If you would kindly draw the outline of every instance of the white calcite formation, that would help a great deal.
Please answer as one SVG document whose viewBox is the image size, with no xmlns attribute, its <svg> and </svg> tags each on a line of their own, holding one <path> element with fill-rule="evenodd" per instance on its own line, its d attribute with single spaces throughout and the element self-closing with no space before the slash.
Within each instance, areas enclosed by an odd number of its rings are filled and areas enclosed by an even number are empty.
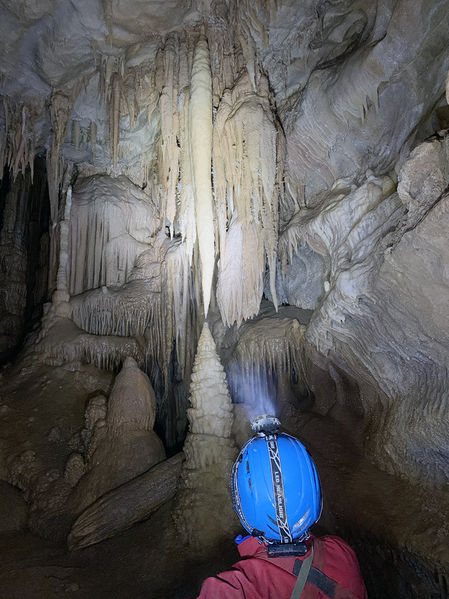
<svg viewBox="0 0 449 599">
<path fill-rule="evenodd" d="M 276 287 L 279 304 L 294 305 L 305 310 L 312 310 L 316 308 L 319 301 L 324 296 L 325 265 L 323 258 L 319 253 L 312 250 L 308 244 L 300 243 L 298 247 L 289 247 L 287 252 L 281 251 L 286 248 L 279 248 L 282 258 L 278 262 L 276 273 Z M 271 300 L 272 298 L 269 286 L 266 281 L 264 292 L 265 296 Z"/>
<path fill-rule="evenodd" d="M 444 227 L 447 178 L 446 143 L 445 139 L 426 143 L 417 149 L 402 169 L 397 194 L 389 177 L 376 178 L 370 173 L 362 187 L 349 187 L 345 181 L 336 182 L 319 208 L 307 210 L 285 233 L 285 243 L 295 244 L 298 239 L 305 240 L 326 259 L 329 271 L 325 284 L 326 294 L 320 306 L 314 313 L 306 332 L 306 341 L 327 357 L 327 369 L 331 372 L 333 363 L 357 381 L 360 392 L 356 409 L 364 414 L 371 456 L 390 471 L 441 483 L 448 478 L 445 466 L 435 452 L 435 440 L 445 436 L 447 429 L 443 415 L 447 371 L 441 348 L 446 345 L 446 328 L 441 319 L 441 304 L 446 296 L 445 276 L 440 265 L 445 262 L 441 227 Z M 433 454 L 431 469 L 425 458 Z M 423 381 L 432 379 L 430 387 Z M 423 241 L 427 229 L 429 236 Z"/>
<path fill-rule="evenodd" d="M 136 257 L 148 248 L 148 243 L 157 229 L 157 213 L 151 198 L 139 188 L 130 184 L 127 178 L 94 177 L 79 180 L 74 188 L 70 216 L 70 295 L 77 295 L 85 291 L 102 287 L 117 287 L 127 282 L 135 263 Z"/>
<path fill-rule="evenodd" d="M 192 374 L 192 379 L 190 387 L 189 430 L 184 446 L 184 451 L 186 458 L 181 475 L 181 483 L 175 515 L 176 525 L 186 541 L 201 550 L 207 551 L 208 547 L 213 546 L 221 540 L 227 539 L 235 526 L 229 486 L 229 478 L 233 462 L 237 454 L 237 450 L 231 437 L 233 418 L 232 405 L 227 386 L 225 373 L 217 354 L 215 344 L 207 324 L 205 322 L 199 341 Z"/>
<path fill-rule="evenodd" d="M 206 39 L 202 36 L 197 43 L 193 60 L 191 80 L 189 122 L 189 147 L 191 163 L 196 225 L 201 265 L 202 289 L 204 312 L 207 317 L 212 287 L 212 281 L 215 262 L 213 210 L 212 197 L 211 172 L 212 133 L 212 84 L 210 66 L 209 50 Z"/>
<path fill-rule="evenodd" d="M 218 271 L 217 298 L 223 322 L 229 325 L 254 316 L 258 312 L 263 291 L 263 276 L 267 262 L 273 303 L 277 305 L 275 284 L 279 194 L 281 187 L 279 179 L 283 170 L 281 144 L 284 140 L 278 132 L 277 124 L 270 108 L 269 86 L 266 78 L 260 74 L 255 91 L 246 72 L 236 83 L 232 90 L 225 90 L 217 111 L 214 130 L 214 177 L 217 206 L 217 227 L 219 235 L 220 259 Z"/>
</svg>

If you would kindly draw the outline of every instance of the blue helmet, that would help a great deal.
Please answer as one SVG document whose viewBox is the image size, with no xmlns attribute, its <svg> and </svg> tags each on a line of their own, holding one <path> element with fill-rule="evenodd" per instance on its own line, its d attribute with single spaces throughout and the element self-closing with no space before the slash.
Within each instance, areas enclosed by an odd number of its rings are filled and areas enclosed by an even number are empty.
<svg viewBox="0 0 449 599">
<path fill-rule="evenodd" d="M 243 527 L 251 534 L 271 543 L 285 543 L 298 542 L 308 537 L 308 530 L 320 517 L 322 506 L 322 499 L 319 479 L 314 462 L 301 442 L 297 439 L 285 433 L 260 433 L 243 446 L 233 467 L 232 476 L 233 503 Z"/>
</svg>

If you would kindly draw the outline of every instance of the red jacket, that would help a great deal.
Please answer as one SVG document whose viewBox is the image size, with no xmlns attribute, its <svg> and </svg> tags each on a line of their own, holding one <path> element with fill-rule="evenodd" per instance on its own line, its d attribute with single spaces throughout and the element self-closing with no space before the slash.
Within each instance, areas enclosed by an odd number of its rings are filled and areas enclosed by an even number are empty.
<svg viewBox="0 0 449 599">
<path fill-rule="evenodd" d="M 198 599 L 290 599 L 301 564 L 296 560 L 304 560 L 310 552 L 300 557 L 285 557 L 269 558 L 264 547 L 255 537 L 248 537 L 237 546 L 242 559 L 233 565 L 232 569 L 204 581 Z M 301 599 L 368 599 L 355 554 L 351 548 L 340 538 L 334 536 L 312 537 L 307 541 L 308 547 L 313 539 L 314 546 L 314 555 L 311 569 Z"/>
</svg>

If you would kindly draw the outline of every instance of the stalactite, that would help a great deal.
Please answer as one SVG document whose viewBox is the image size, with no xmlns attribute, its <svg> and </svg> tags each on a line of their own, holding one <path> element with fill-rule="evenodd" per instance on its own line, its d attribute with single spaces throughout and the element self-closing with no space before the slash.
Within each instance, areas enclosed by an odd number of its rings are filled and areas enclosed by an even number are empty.
<svg viewBox="0 0 449 599">
<path fill-rule="evenodd" d="M 3 171 L 5 166 L 9 168 L 14 179 L 15 179 L 20 171 L 24 175 L 27 167 L 29 166 L 31 171 L 31 182 L 33 179 L 33 175 L 35 148 L 35 124 L 43 108 L 42 104 L 35 100 L 24 103 L 14 102 L 3 95 L 3 109 L 4 129 L 0 127 L 0 180 L 3 176 Z"/>
<path fill-rule="evenodd" d="M 50 151 L 47 156 L 47 166 L 49 190 L 51 213 L 51 224 L 57 223 L 57 216 L 59 201 L 59 188 L 61 171 L 60 156 L 60 148 L 66 136 L 67 128 L 72 108 L 74 96 L 78 94 L 72 90 L 66 93 L 56 91 L 52 94 L 50 108 L 50 113 L 52 128 L 52 141 Z"/>
<path fill-rule="evenodd" d="M 243 325 L 242 333 L 234 353 L 235 362 L 242 365 L 244 370 L 248 373 L 252 370 L 264 369 L 272 372 L 285 373 L 294 369 L 298 372 L 301 368 L 301 350 L 305 329 L 297 320 L 288 318 L 264 318 L 252 322 L 250 327 Z"/>
<path fill-rule="evenodd" d="M 245 223 L 236 218 L 231 221 L 226 236 L 226 243 L 220 255 L 219 276 L 217 287 L 217 298 L 220 311 L 228 326 L 235 322 L 239 325 L 244 318 L 248 318 L 258 313 L 263 291 L 263 278 L 265 263 L 264 249 L 258 226 L 253 223 Z"/>
<path fill-rule="evenodd" d="M 69 89 L 62 91 L 54 91 L 51 96 L 50 113 L 52 128 L 51 148 L 46 157 L 48 189 L 50 204 L 50 243 L 49 276 L 48 288 L 52 292 L 56 285 L 56 275 L 58 267 L 59 243 L 58 216 L 60 205 L 60 195 L 63 178 L 67 171 L 59 152 L 65 139 L 69 120 L 74 100 L 78 95 L 82 81 L 75 81 Z M 66 189 L 69 184 L 66 180 Z"/>
<path fill-rule="evenodd" d="M 258 94 L 253 93 L 248 77 L 245 73 L 239 80 L 232 91 L 226 90 L 219 105 L 214 126 L 214 183 L 220 254 L 218 277 L 217 298 L 223 321 L 229 325 L 250 317 L 257 313 L 262 295 L 262 278 L 266 259 L 270 274 L 270 290 L 274 291 L 273 302 L 277 306 L 275 289 L 278 225 L 278 208 L 283 168 L 283 146 L 280 133 L 271 110 L 267 80 L 260 76 Z M 240 265 L 236 260 L 235 242 L 240 244 Z"/>
<path fill-rule="evenodd" d="M 194 291 L 189 260 L 185 245 L 178 243 L 170 248 L 166 255 L 163 293 L 166 297 L 164 305 L 169 306 L 172 313 L 173 329 L 168 336 L 166 348 L 167 358 L 172 345 L 172 337 L 176 342 L 177 358 L 182 370 L 183 378 L 188 381 L 190 377 L 197 337 L 197 304 Z"/>
<path fill-rule="evenodd" d="M 235 403 L 235 430 L 242 427 L 243 422 L 247 423 L 261 413 L 273 413 L 280 416 L 280 405 L 286 399 L 282 391 L 279 394 L 279 386 L 285 379 L 289 380 L 293 372 L 301 378 L 304 371 L 303 362 L 303 353 L 305 329 L 296 319 L 288 318 L 260 318 L 242 325 L 239 339 L 231 360 L 226 366 L 227 376 L 232 397 Z"/>
<path fill-rule="evenodd" d="M 130 336 L 143 335 L 149 324 L 156 329 L 155 341 L 161 342 L 160 324 L 158 327 L 160 308 L 158 298 L 149 284 L 139 281 L 133 281 L 118 290 L 104 288 L 75 296 L 71 301 L 71 311 L 74 322 L 85 331 L 97 335 L 107 335 Z"/>
<path fill-rule="evenodd" d="M 189 150 L 190 146 L 190 133 L 188 123 L 188 117 L 190 100 L 189 91 L 185 88 L 181 101 L 180 120 L 180 130 L 179 137 L 181 149 L 180 165 L 181 179 L 179 186 L 179 192 L 180 204 L 178 221 L 177 225 L 181 234 L 182 240 L 186 246 L 185 250 L 190 265 L 191 264 L 196 240 L 195 203 L 193 187 L 191 158 Z"/>
<path fill-rule="evenodd" d="M 107 106 L 109 125 L 109 146 L 114 168 L 117 168 L 119 156 L 120 128 L 120 121 L 121 113 L 124 109 L 125 103 L 128 107 L 128 99 L 124 91 L 125 67 L 125 55 L 103 54 L 97 51 L 95 57 L 98 76 L 98 93 L 101 103 Z M 105 18 L 108 28 L 108 41 L 112 33 L 110 20 L 112 17 L 112 3 L 108 0 L 104 0 L 104 6 Z M 90 140 L 92 145 L 94 133 L 96 139 L 97 129 L 95 125 L 94 129 L 90 128 Z M 95 148 L 92 146 L 93 158 L 95 153 Z"/>
<path fill-rule="evenodd" d="M 91 146 L 92 156 L 92 160 L 95 161 L 96 154 L 97 136 L 97 125 L 93 120 L 90 124 L 89 129 L 89 139 Z"/>
<path fill-rule="evenodd" d="M 222 13 L 215 15 L 213 26 L 209 26 L 207 32 L 208 42 L 211 59 L 212 85 L 213 95 L 213 106 L 217 108 L 225 89 L 232 89 L 235 82 L 236 75 L 244 68 L 243 58 L 235 38 L 236 34 L 236 29 L 228 27 L 228 9 L 222 5 Z"/>
<path fill-rule="evenodd" d="M 234 35 L 241 49 L 242 57 L 253 90 L 255 93 L 258 87 L 260 74 L 258 66 L 259 58 L 254 36 L 257 35 L 262 45 L 267 48 L 269 41 L 269 25 L 273 13 L 277 8 L 277 3 L 271 0 L 267 0 L 256 4 L 248 0 L 235 0 L 230 3 L 230 20 L 235 31 Z"/>
<path fill-rule="evenodd" d="M 92 334 L 146 337 L 146 363 L 156 360 L 163 374 L 167 392 L 169 388 L 168 372 L 174 340 L 176 344 L 177 357 L 184 378 L 189 379 L 193 358 L 193 348 L 196 344 L 197 304 L 186 247 L 179 238 L 170 240 L 162 230 L 151 242 L 150 246 L 133 259 L 134 267 L 130 272 L 125 283 L 119 287 L 101 287 L 72 297 L 70 303 L 72 318 L 81 329 Z M 94 261 L 90 254 L 83 250 L 84 245 L 72 228 L 72 280 L 76 281 L 75 269 L 79 269 L 80 259 L 82 264 L 87 260 L 99 275 L 103 267 Z M 97 222 L 107 224 L 110 212 L 96 212 Z M 92 247 L 103 247 L 102 237 L 92 240 Z M 77 222 L 85 222 L 83 211 L 75 217 Z M 73 219 L 71 227 L 76 227 Z M 105 234 L 102 226 L 100 233 Z"/>
<path fill-rule="evenodd" d="M 113 73 L 111 80 L 111 98 L 109 110 L 110 140 L 111 153 L 114 167 L 117 168 L 117 158 L 119 138 L 120 118 L 120 106 L 121 84 L 121 78 L 117 73 Z"/>
<path fill-rule="evenodd" d="M 36 347 L 36 351 L 41 354 L 44 363 L 55 366 L 68 362 L 78 362 L 92 364 L 102 369 L 109 370 L 117 370 L 127 357 L 133 357 L 139 365 L 144 363 L 144 351 L 140 344 L 132 337 L 125 337 L 92 335 L 79 330 L 69 319 L 60 319 L 55 325 L 50 327 L 48 331 L 43 331 L 41 341 Z"/>
<path fill-rule="evenodd" d="M 200 259 L 204 314 L 207 315 L 210 300 L 215 259 L 213 205 L 211 178 L 212 133 L 212 86 L 209 51 L 206 38 L 202 35 L 196 45 L 192 69 L 191 90 L 189 110 L 189 122 L 190 150 L 194 196 L 196 225 Z"/>
<path fill-rule="evenodd" d="M 174 224 L 176 213 L 177 185 L 178 180 L 179 140 L 178 93 L 179 47 L 177 35 L 168 37 L 164 47 L 160 52 L 162 56 L 159 62 L 159 71 L 156 79 L 161 82 L 159 105 L 161 117 L 161 132 L 159 170 L 158 178 L 160 182 L 163 205 L 163 212 L 168 222 L 171 236 L 173 236 Z"/>
</svg>

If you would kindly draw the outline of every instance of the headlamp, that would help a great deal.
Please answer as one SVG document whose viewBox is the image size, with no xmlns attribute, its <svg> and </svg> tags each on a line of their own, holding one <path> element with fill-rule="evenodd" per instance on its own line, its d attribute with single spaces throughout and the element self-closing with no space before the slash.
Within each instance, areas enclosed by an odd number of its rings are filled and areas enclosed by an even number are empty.
<svg viewBox="0 0 449 599">
<path fill-rule="evenodd" d="M 279 432 L 281 423 L 277 417 L 268 414 L 264 414 L 256 417 L 251 423 L 251 427 L 253 431 L 257 434 L 266 436 L 276 434 Z"/>
</svg>

